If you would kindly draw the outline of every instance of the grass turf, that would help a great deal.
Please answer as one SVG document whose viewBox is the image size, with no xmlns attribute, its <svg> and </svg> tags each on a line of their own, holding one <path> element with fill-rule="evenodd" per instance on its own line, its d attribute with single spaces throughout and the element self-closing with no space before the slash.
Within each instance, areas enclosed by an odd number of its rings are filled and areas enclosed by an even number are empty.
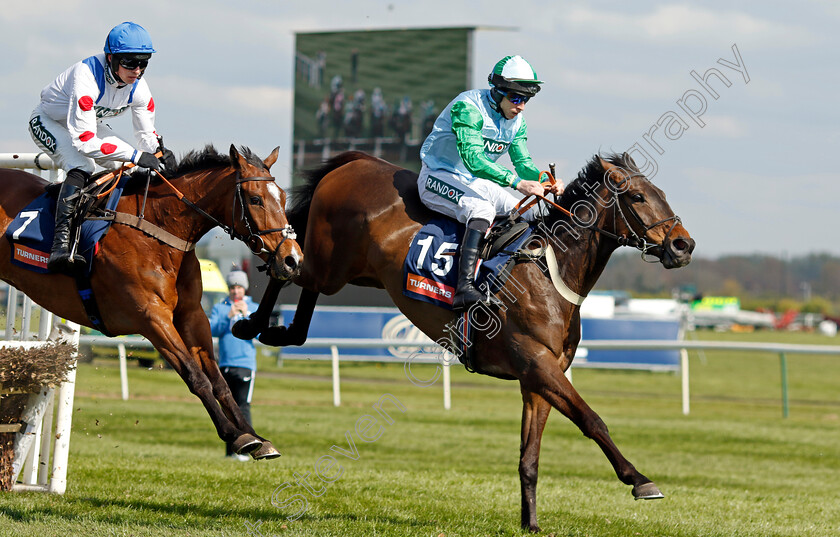
<svg viewBox="0 0 840 537">
<path fill-rule="evenodd" d="M 517 471 L 521 404 L 517 384 L 453 370 L 453 410 L 443 411 L 440 384 L 424 389 L 409 383 L 400 365 L 342 364 L 342 407 L 333 408 L 329 363 L 286 360 L 283 369 L 262 357 L 252 410 L 257 431 L 273 441 L 284 455 L 279 460 L 241 463 L 228 460 L 203 408 L 172 370 L 132 368 L 129 372 L 131 400 L 119 399 L 119 373 L 114 362 L 96 362 L 79 366 L 67 493 L 63 496 L 28 493 L 0 494 L 0 535 L 210 536 L 284 535 L 519 536 L 519 488 Z M 660 486 L 667 498 L 653 502 L 633 502 L 629 488 L 618 481 L 603 454 L 566 419 L 553 411 L 543 439 L 538 492 L 539 520 L 546 536 L 832 536 L 840 533 L 840 363 L 836 357 L 789 355 L 790 418 L 782 420 L 778 357 L 767 353 L 708 352 L 691 356 L 692 414 L 681 414 L 678 375 L 576 369 L 575 386 L 610 427 L 613 438 L 628 459 Z M 355 428 L 364 415 L 380 416 L 372 407 L 385 394 L 392 394 L 406 408 L 404 413 L 387 403 L 383 406 L 394 422 L 379 420 L 382 436 L 365 443 Z M 705 339 L 777 340 L 806 343 L 834 343 L 812 335 L 766 334 L 700 334 Z M 329 455 L 341 465 L 341 475 L 328 484 L 315 477 L 315 465 Z M 287 518 L 304 504 L 292 501 L 283 510 L 272 505 L 272 496 L 285 482 L 291 485 L 277 492 L 276 504 L 300 495 L 307 508 L 296 521 Z M 334 446 L 353 452 L 346 435 L 355 439 L 355 461 L 330 448 Z M 294 482 L 307 481 L 311 491 Z"/>
</svg>

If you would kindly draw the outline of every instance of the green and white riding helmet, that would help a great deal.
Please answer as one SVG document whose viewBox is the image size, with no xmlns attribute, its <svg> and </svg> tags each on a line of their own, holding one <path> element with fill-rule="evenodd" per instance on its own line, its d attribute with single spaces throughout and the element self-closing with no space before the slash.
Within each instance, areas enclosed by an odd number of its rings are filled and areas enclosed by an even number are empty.
<svg viewBox="0 0 840 537">
<path fill-rule="evenodd" d="M 512 92 L 529 97 L 535 96 L 541 89 L 540 85 L 544 82 L 539 80 L 535 71 L 532 67 L 525 59 L 518 55 L 504 57 L 495 64 L 494 68 L 488 77 L 488 81 L 493 88 L 504 93 Z"/>
</svg>

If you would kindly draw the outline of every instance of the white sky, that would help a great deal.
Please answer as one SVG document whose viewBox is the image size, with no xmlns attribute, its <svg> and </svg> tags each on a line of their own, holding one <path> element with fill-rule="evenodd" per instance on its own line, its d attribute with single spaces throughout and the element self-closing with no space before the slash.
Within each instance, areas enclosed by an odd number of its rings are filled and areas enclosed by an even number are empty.
<svg viewBox="0 0 840 537">
<path fill-rule="evenodd" d="M 283 186 L 290 180 L 294 32 L 456 26 L 496 28 L 478 31 L 474 42 L 474 81 L 481 86 L 494 62 L 506 54 L 523 54 L 546 82 L 543 91 L 527 106 L 531 152 L 539 168 L 556 161 L 559 175 L 570 180 L 598 150 L 622 152 L 638 143 L 656 159 L 658 170 L 655 180 L 698 243 L 696 256 L 750 253 L 798 255 L 813 252 L 840 254 L 836 225 L 840 178 L 830 161 L 840 143 L 840 108 L 835 101 L 840 82 L 839 3 L 831 0 L 803 0 L 780 8 L 762 1 L 619 2 L 536 0 L 467 2 L 354 0 L 350 2 L 311 0 L 306 2 L 186 0 L 146 0 L 141 3 L 65 0 L 5 1 L 0 12 L 0 42 L 5 56 L 0 66 L 0 152 L 35 152 L 25 126 L 42 88 L 72 63 L 101 51 L 108 29 L 125 20 L 134 20 L 150 30 L 157 51 L 146 73 L 157 107 L 157 129 L 177 154 L 212 143 L 223 151 L 232 143 L 249 146 L 262 157 L 281 145 L 281 158 L 272 170 Z M 676 103 L 692 89 L 705 97 L 702 129 Z M 689 72 L 703 74 L 714 66 L 732 83 L 728 88 L 716 78 L 710 82 L 720 98 L 712 99 Z M 737 63 L 731 46 L 736 45 L 750 80 L 718 59 Z M 665 153 L 658 155 L 643 137 L 664 117 L 663 126 L 652 135 Z M 664 138 L 669 112 L 686 123 L 671 123 L 675 141 Z M 130 118 L 119 118 L 111 125 L 130 138 Z M 687 101 L 692 107 L 703 104 L 695 96 Z"/>
</svg>

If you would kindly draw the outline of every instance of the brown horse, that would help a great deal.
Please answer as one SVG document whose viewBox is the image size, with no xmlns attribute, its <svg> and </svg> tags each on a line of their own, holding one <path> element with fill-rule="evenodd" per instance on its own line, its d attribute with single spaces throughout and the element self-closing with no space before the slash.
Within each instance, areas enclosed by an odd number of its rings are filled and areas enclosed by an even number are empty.
<svg viewBox="0 0 840 537">
<path fill-rule="evenodd" d="M 204 404 L 221 438 L 240 453 L 251 453 L 254 458 L 272 458 L 280 455 L 269 442 L 258 436 L 244 418 L 215 362 L 209 322 L 200 305 L 202 286 L 199 261 L 192 247 L 177 248 L 178 239 L 194 244 L 215 226 L 221 225 L 233 236 L 248 242 L 265 262 L 274 279 L 288 279 L 296 274 L 303 256 L 285 217 L 285 195 L 267 171 L 277 158 L 279 147 L 263 162 L 247 149 L 238 150 L 231 145 L 230 156 L 221 155 L 209 146 L 202 151 L 188 153 L 171 176 L 171 183 L 153 181 L 146 196 L 145 181 L 133 177 L 120 199 L 117 211 L 135 216 L 145 214 L 145 220 L 172 235 L 167 244 L 131 226 L 114 223 L 102 240 L 92 263 L 91 285 L 105 329 L 112 334 L 139 334 L 147 338 L 180 375 L 190 389 Z M 0 229 L 5 232 L 0 240 L 0 277 L 58 316 L 92 327 L 72 277 L 61 274 L 40 274 L 11 264 L 11 244 L 4 234 L 14 217 L 31 201 L 43 192 L 46 182 L 39 177 L 22 171 L 0 169 Z"/>
<path fill-rule="evenodd" d="M 613 251 L 621 245 L 631 245 L 660 260 L 667 269 L 689 264 L 694 242 L 666 202 L 664 193 L 643 176 L 628 156 L 594 157 L 539 224 L 536 240 L 562 260 L 556 273 L 566 286 L 565 299 L 547 274 L 550 266 L 537 255 L 524 257 L 516 264 L 506 285 L 498 295 L 504 305 L 497 311 L 476 307 L 470 310 L 470 323 L 488 328 L 468 342 L 475 351 L 471 366 L 483 374 L 519 381 L 523 400 L 520 461 L 519 468 L 522 498 L 521 522 L 524 528 L 539 532 L 536 516 L 536 490 L 540 442 L 549 412 L 554 407 L 572 421 L 603 450 L 621 481 L 632 486 L 635 499 L 662 498 L 660 490 L 619 452 L 600 417 L 586 404 L 564 374 L 571 363 L 580 340 L 580 301 L 574 295 L 585 296 L 594 286 Z M 427 336 L 449 347 L 451 327 L 458 322 L 455 313 L 403 296 L 403 264 L 411 239 L 431 214 L 418 200 L 417 174 L 358 152 L 341 154 L 308 175 L 308 183 L 303 186 L 288 217 L 300 234 L 304 234 L 305 263 L 293 282 L 303 288 L 301 300 L 292 325 L 264 330 L 260 340 L 270 344 L 286 345 L 304 342 L 318 293 L 333 294 L 348 284 L 385 288 L 399 309 Z M 266 319 L 263 305 L 241 329 L 259 331 Z M 489 324 L 488 311 L 496 318 Z M 266 298 L 274 302 L 269 288 Z"/>
</svg>

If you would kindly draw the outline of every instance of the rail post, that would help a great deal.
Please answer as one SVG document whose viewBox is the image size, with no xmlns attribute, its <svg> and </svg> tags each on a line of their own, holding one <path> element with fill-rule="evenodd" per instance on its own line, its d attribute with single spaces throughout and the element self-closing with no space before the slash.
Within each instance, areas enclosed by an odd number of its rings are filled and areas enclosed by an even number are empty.
<svg viewBox="0 0 840 537">
<path fill-rule="evenodd" d="M 341 403 L 340 390 L 339 363 L 338 345 L 331 345 L 332 365 L 333 395 L 333 402 L 335 407 L 339 407 Z"/>
<path fill-rule="evenodd" d="M 789 402 L 788 385 L 787 364 L 786 355 L 783 351 L 778 354 L 780 358 L 781 380 L 782 398 L 783 418 L 789 418 Z"/>
</svg>

